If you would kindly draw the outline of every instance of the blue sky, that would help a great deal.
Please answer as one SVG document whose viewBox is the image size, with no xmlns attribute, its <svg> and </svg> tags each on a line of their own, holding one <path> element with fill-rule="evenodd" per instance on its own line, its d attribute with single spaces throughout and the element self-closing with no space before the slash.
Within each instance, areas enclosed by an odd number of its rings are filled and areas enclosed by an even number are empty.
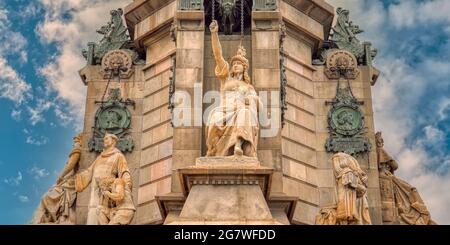
<svg viewBox="0 0 450 245">
<path fill-rule="evenodd" d="M 0 224 L 23 224 L 29 220 L 42 195 L 52 184 L 63 167 L 71 147 L 71 138 L 82 129 L 85 94 L 85 89 L 76 72 L 85 64 L 80 52 L 87 42 L 98 39 L 95 29 L 108 21 L 109 10 L 127 5 L 131 0 L 0 0 L 0 136 L 0 193 L 2 200 L 0 204 Z M 373 91 L 376 128 L 383 131 L 386 147 L 400 162 L 399 176 L 417 187 L 436 221 L 442 224 L 450 224 L 450 213 L 446 211 L 450 204 L 450 143 L 449 124 L 450 98 L 450 0 L 434 0 L 430 1 L 408 0 L 383 1 L 379 0 L 326 0 L 335 6 L 342 6 L 351 10 L 351 18 L 365 31 L 359 39 L 371 41 L 380 51 L 374 65 L 383 73 Z"/>
</svg>

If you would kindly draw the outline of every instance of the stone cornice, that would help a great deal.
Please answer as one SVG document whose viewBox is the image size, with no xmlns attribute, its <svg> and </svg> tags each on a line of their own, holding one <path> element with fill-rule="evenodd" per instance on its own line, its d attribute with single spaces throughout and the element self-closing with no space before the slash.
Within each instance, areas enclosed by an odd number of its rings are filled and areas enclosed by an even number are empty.
<svg viewBox="0 0 450 245">
<path fill-rule="evenodd" d="M 323 25 L 324 29 L 324 36 L 325 40 L 327 39 L 331 29 L 335 13 L 334 7 L 323 0 L 279 0 L 288 4 L 310 17 L 314 20 Z"/>
<path fill-rule="evenodd" d="M 134 30 L 136 25 L 140 22 L 148 17 L 160 9 L 177 0 L 135 0 L 125 7 L 124 10 L 125 19 L 132 39 L 134 39 Z"/>
</svg>

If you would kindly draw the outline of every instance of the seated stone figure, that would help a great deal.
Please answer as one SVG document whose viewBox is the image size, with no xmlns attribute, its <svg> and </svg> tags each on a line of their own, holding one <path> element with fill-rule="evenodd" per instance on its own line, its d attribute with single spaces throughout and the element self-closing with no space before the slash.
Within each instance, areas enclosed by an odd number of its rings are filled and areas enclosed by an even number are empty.
<svg viewBox="0 0 450 245">
<path fill-rule="evenodd" d="M 436 223 L 431 219 L 431 215 L 416 188 L 405 181 L 395 176 L 394 172 L 398 169 L 399 165 L 384 149 L 384 141 L 381 132 L 376 133 L 376 140 L 379 170 L 381 195 L 383 206 L 383 222 L 396 224 L 419 225 L 435 225 Z"/>
<path fill-rule="evenodd" d="M 216 64 L 215 74 L 221 83 L 221 97 L 220 106 L 213 109 L 209 115 L 208 121 L 206 127 L 206 143 L 208 148 L 207 157 L 239 156 L 256 157 L 259 131 L 258 116 L 258 109 L 264 108 L 254 88 L 251 83 L 248 73 L 249 67 L 249 61 L 245 58 L 246 52 L 244 48 L 240 47 L 236 55 L 231 59 L 231 63 L 226 62 L 222 54 L 222 49 L 219 41 L 217 21 L 213 21 L 210 27 L 212 38 L 212 46 Z"/>
<path fill-rule="evenodd" d="M 43 197 L 30 223 L 33 224 L 43 224 L 47 223 L 62 224 L 75 224 L 75 204 L 76 200 L 75 179 L 75 173 L 78 166 L 81 154 L 81 134 L 73 138 L 74 145 L 63 171 L 58 178 L 55 186 L 51 187 Z"/>
</svg>

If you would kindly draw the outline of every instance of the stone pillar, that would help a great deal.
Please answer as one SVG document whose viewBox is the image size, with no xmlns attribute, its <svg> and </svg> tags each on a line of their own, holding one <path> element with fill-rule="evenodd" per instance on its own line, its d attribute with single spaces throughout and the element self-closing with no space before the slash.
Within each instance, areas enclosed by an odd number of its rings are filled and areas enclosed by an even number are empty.
<svg viewBox="0 0 450 245">
<path fill-rule="evenodd" d="M 139 167 L 141 152 L 142 116 L 143 98 L 144 83 L 143 80 L 142 65 L 133 66 L 134 71 L 132 76 L 126 79 L 121 79 L 120 85 L 114 78 L 110 83 L 109 89 L 120 88 L 121 92 L 121 96 L 123 100 L 129 99 L 135 101 L 136 105 L 127 107 L 131 115 L 130 135 L 134 143 L 134 150 L 130 153 L 124 152 L 132 176 L 133 184 L 132 194 L 133 194 L 134 203 L 137 203 L 138 196 L 139 176 Z M 100 106 L 97 102 L 101 101 L 106 88 L 108 79 L 104 75 L 101 65 L 88 65 L 79 71 L 79 73 L 84 83 L 87 87 L 87 93 L 82 145 L 83 149 L 80 161 L 80 170 L 88 168 L 98 156 L 98 152 L 91 152 L 88 147 L 88 143 L 93 136 L 95 121 L 95 115 Z M 90 186 L 77 195 L 76 212 L 76 224 L 86 224 L 88 211 L 89 200 L 91 193 Z M 132 223 L 133 225 L 136 221 L 136 215 Z M 106 91 L 105 100 L 108 96 L 108 91 Z"/>
<path fill-rule="evenodd" d="M 283 196 L 283 190 L 281 154 L 281 124 L 280 97 L 281 86 L 280 75 L 280 13 L 276 7 L 271 9 L 262 9 L 262 4 L 260 0 L 257 6 L 253 6 L 252 19 L 252 81 L 263 102 L 266 106 L 267 114 L 262 116 L 268 118 L 270 122 L 266 125 L 261 125 L 260 138 L 258 146 L 258 157 L 263 166 L 273 168 L 274 172 L 272 177 L 271 192 L 273 197 Z M 281 220 L 285 220 L 286 213 L 273 210 L 274 214 Z"/>
<path fill-rule="evenodd" d="M 184 10 L 179 9 L 176 14 L 176 22 L 173 35 L 176 39 L 176 66 L 174 70 L 174 101 L 173 118 L 172 120 L 174 129 L 173 154 L 172 176 L 171 191 L 172 195 L 179 196 L 183 193 L 176 170 L 182 168 L 194 165 L 195 159 L 201 156 L 202 138 L 202 109 L 204 53 L 204 14 L 203 10 L 194 10 L 190 9 Z"/>
<path fill-rule="evenodd" d="M 145 84 L 144 91 L 141 146 L 142 152 L 141 157 L 139 162 L 140 164 L 136 219 L 136 224 L 163 224 L 163 219 L 155 198 L 158 195 L 169 193 L 171 190 L 172 176 L 173 142 L 173 129 L 171 125 L 171 114 L 169 108 L 169 87 L 172 74 L 173 57 L 176 55 L 175 45 L 171 38 L 171 28 L 176 12 L 176 1 L 157 1 L 152 4 L 161 4 L 159 8 L 155 8 L 147 17 L 141 20 L 135 25 L 134 39 L 141 49 L 146 50 L 146 64 L 143 69 Z"/>
<path fill-rule="evenodd" d="M 314 88 L 313 75 L 316 70 L 312 65 L 312 55 L 316 48 L 324 39 L 324 26 L 292 5 L 280 0 L 280 10 L 283 22 L 286 26 L 286 36 L 283 43 L 284 67 L 287 80 L 286 91 L 286 99 L 287 109 L 285 113 L 285 125 L 282 131 L 282 160 L 283 182 L 283 190 L 286 194 L 299 197 L 293 219 L 293 224 L 314 224 L 316 215 L 319 210 L 320 190 L 318 181 L 333 181 L 333 175 L 317 175 L 319 161 L 315 151 L 324 147 L 317 145 L 316 135 L 317 131 L 316 125 L 317 115 L 314 100 Z"/>
</svg>

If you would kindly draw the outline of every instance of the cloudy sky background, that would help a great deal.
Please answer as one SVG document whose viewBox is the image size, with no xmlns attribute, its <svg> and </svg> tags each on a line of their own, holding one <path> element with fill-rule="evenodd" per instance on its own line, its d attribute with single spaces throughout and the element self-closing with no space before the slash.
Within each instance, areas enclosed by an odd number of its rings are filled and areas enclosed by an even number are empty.
<svg viewBox="0 0 450 245">
<path fill-rule="evenodd" d="M 94 30 L 109 21 L 109 10 L 127 5 L 132 0 L 0 0 L 0 136 L 0 210 L 0 224 L 23 224 L 28 222 L 42 195 L 52 184 L 63 167 L 71 147 L 71 138 L 81 130 L 82 124 L 86 90 L 76 72 L 86 64 L 81 52 L 88 41 L 99 40 Z M 345 7 L 351 11 L 351 19 L 365 31 L 359 39 L 370 41 L 380 50 L 374 65 L 383 73 L 373 91 L 376 129 L 383 132 L 387 149 L 400 162 L 399 176 L 417 187 L 436 221 L 442 224 L 450 224 L 450 212 L 446 211 L 450 204 L 450 136 L 449 132 L 450 96 L 450 0 L 326 0 L 333 5 Z"/>
</svg>

